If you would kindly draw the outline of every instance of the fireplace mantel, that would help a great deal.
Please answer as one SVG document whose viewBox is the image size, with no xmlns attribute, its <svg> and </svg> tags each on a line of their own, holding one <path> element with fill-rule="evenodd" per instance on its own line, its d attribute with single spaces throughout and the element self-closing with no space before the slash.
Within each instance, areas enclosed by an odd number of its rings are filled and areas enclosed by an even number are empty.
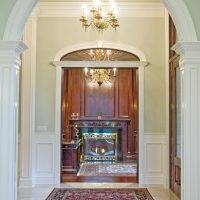
<svg viewBox="0 0 200 200">
<path fill-rule="evenodd" d="M 69 121 L 69 125 L 73 127 L 73 126 L 82 127 L 113 127 L 119 127 L 126 126 L 130 124 L 131 120 L 130 118 L 104 118 L 102 119 L 70 119 Z"/>
</svg>

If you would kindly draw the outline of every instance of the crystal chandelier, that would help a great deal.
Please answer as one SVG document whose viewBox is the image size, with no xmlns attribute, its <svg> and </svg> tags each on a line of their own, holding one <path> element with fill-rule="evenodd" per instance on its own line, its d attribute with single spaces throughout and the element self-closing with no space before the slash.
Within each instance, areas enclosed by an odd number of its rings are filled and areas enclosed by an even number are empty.
<svg viewBox="0 0 200 200">
<path fill-rule="evenodd" d="M 119 25 L 118 23 L 117 14 L 118 12 L 114 3 L 114 0 L 110 0 L 110 11 L 106 13 L 106 12 L 102 10 L 100 0 L 93 0 L 93 7 L 92 7 L 89 12 L 87 5 L 85 4 L 83 4 L 83 15 L 80 19 L 81 23 L 82 21 L 82 25 L 85 29 L 85 30 L 90 27 L 91 27 L 94 29 L 98 30 L 98 32 L 102 32 L 102 31 L 107 29 L 110 26 L 116 30 L 116 29 Z"/>
<path fill-rule="evenodd" d="M 112 83 L 114 81 L 116 74 L 116 68 L 110 69 L 92 69 L 88 70 L 88 68 L 85 68 L 85 74 L 86 80 L 92 83 L 93 83 L 97 82 L 100 87 L 104 81 L 107 84 Z"/>
</svg>

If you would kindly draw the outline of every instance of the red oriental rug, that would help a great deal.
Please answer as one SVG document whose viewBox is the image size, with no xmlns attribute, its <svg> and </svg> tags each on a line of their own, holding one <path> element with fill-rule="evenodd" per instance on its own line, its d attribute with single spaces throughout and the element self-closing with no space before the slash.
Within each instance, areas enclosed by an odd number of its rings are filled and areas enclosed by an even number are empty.
<svg viewBox="0 0 200 200">
<path fill-rule="evenodd" d="M 47 200 L 154 200 L 146 188 L 123 189 L 75 189 L 69 188 L 71 189 L 61 188 L 55 188 L 51 193 L 46 199 Z"/>
<path fill-rule="evenodd" d="M 78 173 L 77 176 L 118 176 L 116 177 L 123 176 L 136 176 L 137 172 L 137 168 L 136 164 L 132 163 L 82 163 L 81 165 Z"/>
</svg>

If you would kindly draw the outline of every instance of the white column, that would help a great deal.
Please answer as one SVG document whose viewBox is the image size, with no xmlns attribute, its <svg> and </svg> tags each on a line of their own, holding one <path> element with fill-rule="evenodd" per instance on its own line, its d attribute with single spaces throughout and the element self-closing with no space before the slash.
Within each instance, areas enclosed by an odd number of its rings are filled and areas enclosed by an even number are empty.
<svg viewBox="0 0 200 200">
<path fill-rule="evenodd" d="M 21 124 L 20 145 L 20 172 L 19 187 L 30 187 L 33 185 L 32 174 L 32 163 L 33 165 L 32 146 L 33 138 L 35 127 L 34 129 L 35 119 L 35 84 L 36 62 L 36 42 L 37 20 L 37 16 L 33 13 L 26 24 L 25 29 L 23 35 L 23 42 L 27 45 L 29 49 L 22 55 L 22 60 L 21 93 Z"/>
<path fill-rule="evenodd" d="M 180 59 L 181 77 L 181 101 L 182 105 L 181 116 L 181 129 L 182 139 L 181 144 L 182 144 L 181 167 L 181 190 L 182 200 L 200 200 L 200 42 L 181 42 L 176 44 L 173 48 L 181 57 Z"/>
<path fill-rule="evenodd" d="M 1 143 L 0 148 L 0 193 L 1 199 L 10 200 L 17 200 L 17 165 L 18 161 L 17 157 L 18 145 L 17 139 L 18 135 L 18 102 L 19 80 L 19 70 L 21 63 L 20 58 L 20 54 L 27 48 L 22 42 L 16 41 L 0 41 L 0 139 Z"/>
</svg>

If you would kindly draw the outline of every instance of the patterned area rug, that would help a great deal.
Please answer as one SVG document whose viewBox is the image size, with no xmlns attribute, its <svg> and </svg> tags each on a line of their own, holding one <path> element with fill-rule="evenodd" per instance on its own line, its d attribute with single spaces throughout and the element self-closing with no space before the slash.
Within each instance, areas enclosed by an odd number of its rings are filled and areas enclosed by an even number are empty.
<svg viewBox="0 0 200 200">
<path fill-rule="evenodd" d="M 78 173 L 77 176 L 136 176 L 137 168 L 135 164 L 127 163 L 89 163 L 82 163 L 82 164 Z"/>
<path fill-rule="evenodd" d="M 55 188 L 47 198 L 46 200 L 154 200 L 146 188 L 130 189 L 75 189 Z"/>
</svg>

